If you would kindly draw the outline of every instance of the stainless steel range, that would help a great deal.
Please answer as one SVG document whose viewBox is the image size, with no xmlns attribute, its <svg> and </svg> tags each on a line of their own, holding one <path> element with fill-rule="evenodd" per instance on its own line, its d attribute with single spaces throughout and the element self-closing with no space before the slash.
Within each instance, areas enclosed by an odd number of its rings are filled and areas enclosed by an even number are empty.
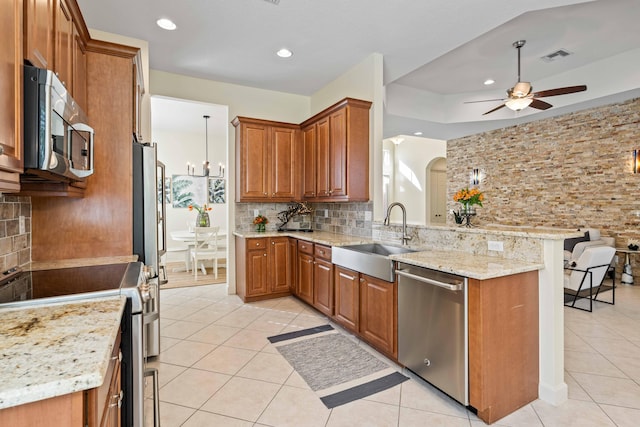
<svg viewBox="0 0 640 427">
<path fill-rule="evenodd" d="M 124 392 L 122 411 L 122 426 L 144 427 L 144 390 L 145 324 L 150 323 L 144 318 L 156 320 L 159 314 L 149 310 L 157 305 L 155 300 L 158 295 L 157 278 L 150 279 L 151 275 L 141 262 L 122 263 L 32 271 L 22 271 L 16 268 L 8 270 L 0 275 L 0 307 L 23 306 L 56 302 L 67 302 L 93 298 L 122 295 L 128 298 L 122 322 L 122 388 Z"/>
</svg>

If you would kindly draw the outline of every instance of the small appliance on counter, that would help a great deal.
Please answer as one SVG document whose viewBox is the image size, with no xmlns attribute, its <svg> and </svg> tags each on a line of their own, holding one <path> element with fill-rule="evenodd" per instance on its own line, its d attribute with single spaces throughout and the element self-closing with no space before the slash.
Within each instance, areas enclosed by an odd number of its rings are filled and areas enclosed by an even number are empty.
<svg viewBox="0 0 640 427">
<path fill-rule="evenodd" d="M 303 202 L 301 203 L 297 202 L 289 206 L 287 210 L 279 212 L 277 216 L 280 222 L 278 226 L 278 231 L 292 231 L 313 232 L 311 219 L 312 209 Z"/>
</svg>

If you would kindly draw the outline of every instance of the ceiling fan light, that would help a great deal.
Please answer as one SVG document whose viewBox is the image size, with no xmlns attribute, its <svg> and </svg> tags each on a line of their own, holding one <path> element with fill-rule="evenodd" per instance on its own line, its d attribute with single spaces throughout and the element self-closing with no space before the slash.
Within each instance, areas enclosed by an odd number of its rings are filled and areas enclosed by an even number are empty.
<svg viewBox="0 0 640 427">
<path fill-rule="evenodd" d="M 520 111 L 525 108 L 529 106 L 533 101 L 533 98 L 513 98 L 515 99 L 510 99 L 506 101 L 505 105 L 510 109 L 514 111 Z"/>
<path fill-rule="evenodd" d="M 528 82 L 519 82 L 512 88 L 512 93 L 514 96 L 521 97 L 527 96 L 530 93 L 531 89 L 531 84 Z"/>
</svg>

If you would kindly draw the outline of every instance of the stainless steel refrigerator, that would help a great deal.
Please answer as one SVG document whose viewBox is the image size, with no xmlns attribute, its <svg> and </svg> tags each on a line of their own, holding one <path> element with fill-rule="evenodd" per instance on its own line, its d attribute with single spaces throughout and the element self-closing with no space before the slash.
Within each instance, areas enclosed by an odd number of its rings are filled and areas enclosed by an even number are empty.
<svg viewBox="0 0 640 427">
<path fill-rule="evenodd" d="M 145 356 L 158 356 L 160 351 L 160 335 L 159 312 L 160 308 L 159 287 L 159 269 L 162 257 L 166 250 L 165 200 L 166 200 L 164 181 L 165 173 L 164 165 L 157 160 L 157 148 L 155 143 L 138 143 L 134 136 L 132 157 L 133 161 L 133 202 L 133 254 L 138 255 L 140 261 L 149 267 L 149 271 L 151 275 L 151 292 L 157 294 L 147 304 L 144 314 L 145 332 Z"/>
</svg>

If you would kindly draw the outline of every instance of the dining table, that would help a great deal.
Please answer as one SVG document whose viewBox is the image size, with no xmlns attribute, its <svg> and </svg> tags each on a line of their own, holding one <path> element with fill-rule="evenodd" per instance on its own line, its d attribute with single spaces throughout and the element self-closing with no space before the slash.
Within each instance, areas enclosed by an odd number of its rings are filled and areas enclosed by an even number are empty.
<svg viewBox="0 0 640 427">
<path fill-rule="evenodd" d="M 186 271 L 190 271 L 192 267 L 191 266 L 191 260 L 190 253 L 192 248 L 196 246 L 196 241 L 195 232 L 192 230 L 176 230 L 169 233 L 172 240 L 179 241 L 187 244 L 187 249 L 185 255 L 185 263 Z M 217 236 L 217 241 L 225 241 L 227 236 L 227 231 L 223 229 L 219 229 Z M 183 269 L 174 269 L 174 271 L 183 271 Z M 225 247 L 227 245 L 222 245 Z"/>
</svg>

